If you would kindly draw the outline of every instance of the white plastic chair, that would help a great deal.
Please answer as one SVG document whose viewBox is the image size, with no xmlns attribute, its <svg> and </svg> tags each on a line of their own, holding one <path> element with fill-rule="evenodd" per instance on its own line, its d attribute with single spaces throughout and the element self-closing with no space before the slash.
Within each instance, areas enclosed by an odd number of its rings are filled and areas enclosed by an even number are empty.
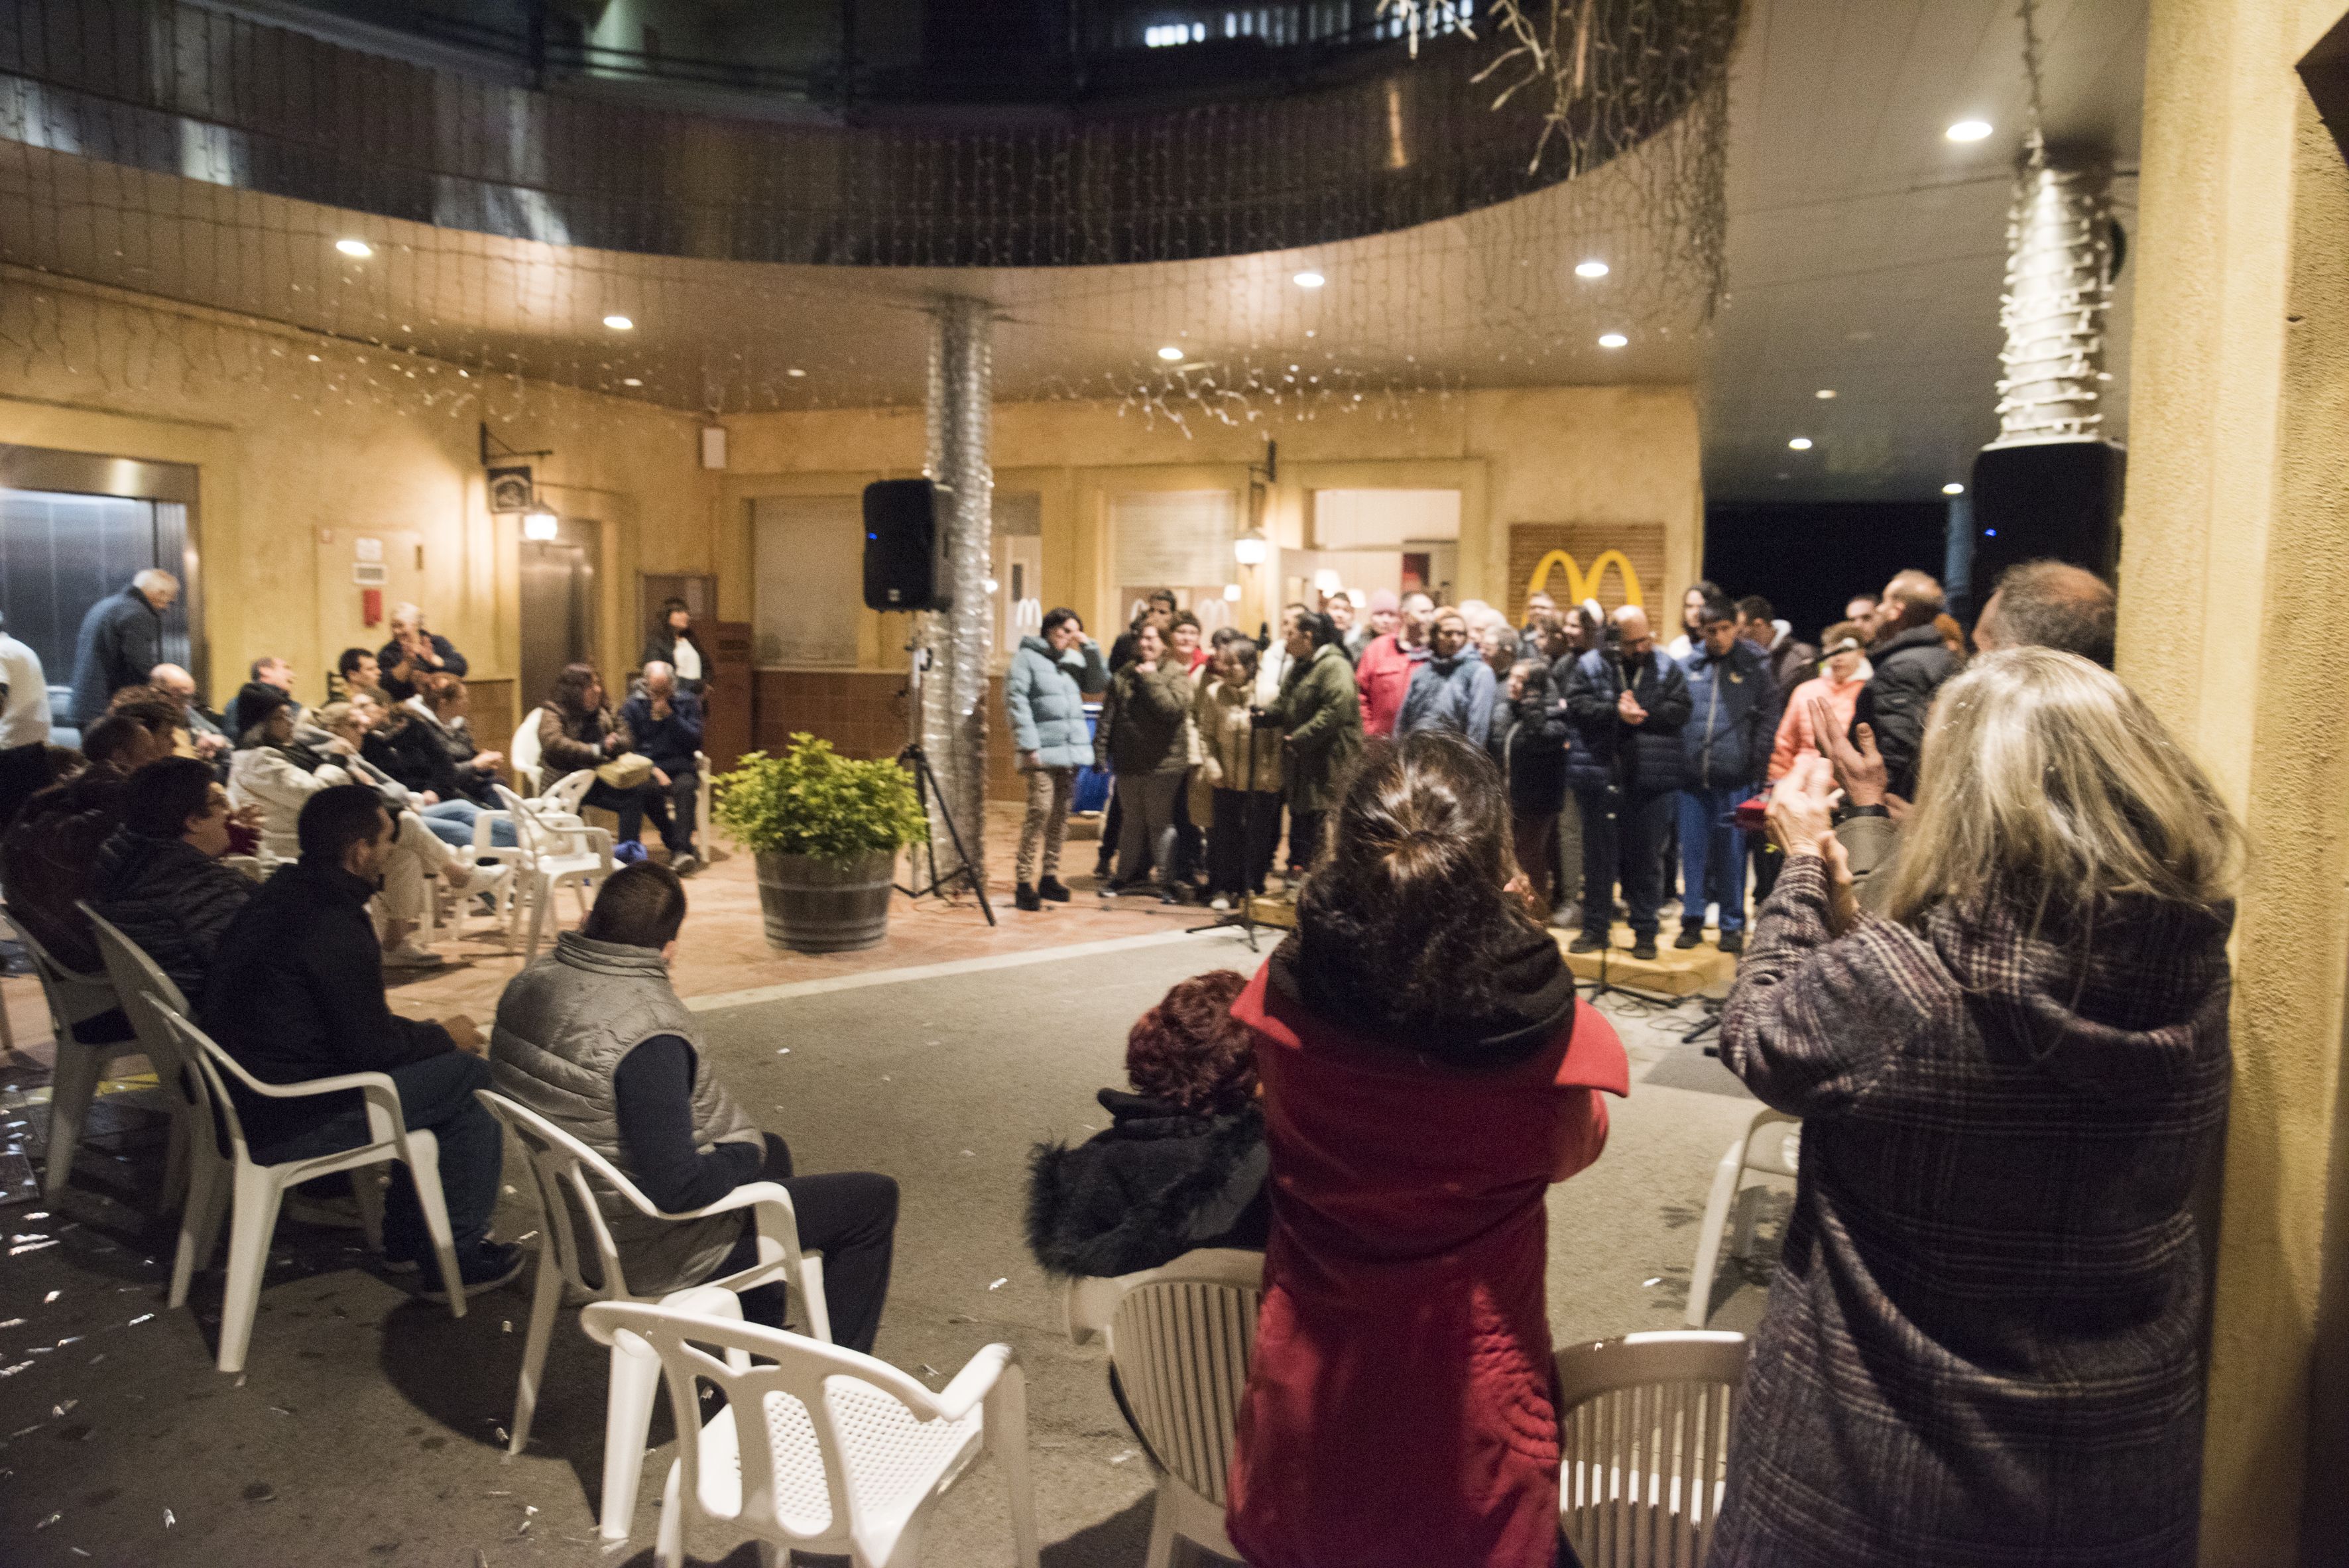
<svg viewBox="0 0 2349 1568">
<path fill-rule="evenodd" d="M 534 704 L 523 715 L 509 743 L 507 750 L 507 761 L 518 787 L 525 793 L 534 796 L 538 791 L 538 769 L 542 756 L 538 735 L 540 707 Z"/>
<path fill-rule="evenodd" d="M 209 1138 L 196 1137 L 196 1130 L 211 1125 L 197 1097 L 201 1093 L 192 1067 L 184 1060 L 176 1040 L 155 1009 L 150 997 L 185 1016 L 192 1012 L 177 985 L 137 944 L 85 902 L 78 905 L 91 922 L 110 983 L 136 1034 L 138 1045 L 152 1067 L 171 1111 L 160 1211 L 169 1213 L 186 1193 L 191 1159 L 217 1159 L 216 1146 Z"/>
<path fill-rule="evenodd" d="M 685 1514 L 732 1525 L 761 1543 L 766 1561 L 780 1563 L 792 1551 L 847 1555 L 855 1568 L 909 1568 L 919 1560 L 922 1533 L 931 1509 L 983 1451 L 1001 1466 L 1008 1489 L 1015 1561 L 1019 1568 L 1040 1568 L 1040 1548 L 1027 1453 L 1025 1378 L 1011 1346 L 986 1346 L 936 1394 L 898 1369 L 868 1355 L 739 1321 L 739 1300 L 729 1291 L 710 1289 L 676 1306 L 596 1302 L 585 1308 L 584 1326 L 601 1344 L 633 1336 L 650 1346 L 662 1364 L 679 1440 L 679 1456 L 668 1471 L 655 1558 L 660 1568 L 682 1568 Z M 700 1384 L 724 1390 L 726 1407 L 703 1424 Z M 738 1424 L 746 1412 L 759 1423 L 747 1444 Z M 751 1366 L 753 1355 L 773 1359 L 773 1366 Z"/>
<path fill-rule="evenodd" d="M 1702 1568 L 1725 1488 L 1725 1459 L 1750 1347 L 1743 1335 L 1713 1331 L 1659 1331 L 1566 1347 L 1556 1354 L 1561 1449 L 1560 1521 L 1586 1568 Z"/>
<path fill-rule="evenodd" d="M 382 1072 L 350 1073 L 289 1085 L 264 1084 L 245 1071 L 226 1051 L 177 1011 L 157 1001 L 154 1006 L 186 1058 L 195 1063 L 229 1148 L 229 1161 L 191 1161 L 191 1191 L 175 1257 L 171 1305 L 184 1303 L 189 1276 L 213 1251 L 223 1208 L 234 1204 L 217 1364 L 223 1374 L 243 1371 L 282 1196 L 286 1188 L 318 1176 L 398 1161 L 408 1163 L 453 1317 L 465 1315 L 465 1298 L 439 1173 L 437 1140 L 429 1130 L 408 1130 L 395 1083 Z M 295 1099 L 352 1091 L 363 1095 L 370 1142 L 336 1153 L 268 1165 L 254 1160 L 228 1086 L 230 1079 L 264 1099 Z M 381 1194 L 373 1182 L 361 1178 L 353 1181 L 370 1243 L 379 1244 Z"/>
<path fill-rule="evenodd" d="M 1702 1225 L 1684 1321 L 1690 1328 L 1702 1328 L 1709 1318 L 1723 1229 L 1734 1212 L 1733 1255 L 1743 1259 L 1750 1254 L 1760 1187 L 1741 1188 L 1744 1172 L 1749 1170 L 1793 1179 L 1798 1172 L 1800 1119 L 1766 1108 L 1755 1113 L 1745 1132 L 1729 1146 L 1718 1163 Z M 1769 1135 L 1764 1129 L 1784 1126 L 1785 1131 Z"/>
<path fill-rule="evenodd" d="M 1109 1350 L 1131 1420 L 1159 1470 L 1147 1568 L 1169 1568 L 1177 1536 L 1231 1559 L 1240 1556 L 1225 1533 L 1226 1485 L 1237 1414 L 1246 1387 L 1256 1336 L 1263 1264 L 1262 1253 L 1219 1249 L 1196 1251 L 1149 1273 L 1121 1294 L 1106 1329 Z"/>
<path fill-rule="evenodd" d="M 495 790 L 516 831 L 518 853 L 512 862 L 514 900 L 509 920 L 518 920 L 523 902 L 529 904 L 530 932 L 525 958 L 533 960 L 540 945 L 547 911 L 560 888 L 567 883 L 576 890 L 583 919 L 588 911 L 591 890 L 616 870 L 609 831 L 554 819 L 500 784 Z"/>
<path fill-rule="evenodd" d="M 522 1454 L 532 1426 L 556 1314 L 566 1284 L 581 1294 L 604 1301 L 673 1304 L 695 1291 L 714 1288 L 735 1293 L 780 1281 L 799 1294 L 811 1336 L 829 1344 L 831 1335 L 819 1253 L 802 1253 L 789 1191 L 771 1182 L 745 1183 L 711 1205 L 688 1212 L 665 1214 L 602 1156 L 531 1109 L 495 1091 L 479 1090 L 476 1097 L 512 1133 L 527 1159 L 539 1231 L 535 1288 L 508 1449 Z M 595 1202 L 591 1174 L 647 1216 L 682 1224 L 729 1212 L 750 1211 L 760 1239 L 760 1261 L 750 1268 L 656 1298 L 630 1293 L 616 1243 Z M 600 1530 L 606 1540 L 626 1540 L 636 1505 L 659 1367 L 650 1356 L 616 1345 L 611 1355 Z M 587 1282 L 574 1213 L 585 1213 L 598 1268 L 596 1284 Z"/>
<path fill-rule="evenodd" d="M 67 968 L 55 958 L 19 920 L 7 922 L 30 954 L 49 1012 L 56 1049 L 44 1169 L 44 1199 L 54 1205 L 67 1184 L 80 1136 L 106 1066 L 120 1056 L 140 1053 L 142 1047 L 136 1036 L 118 1041 L 87 1044 L 75 1034 L 76 1027 L 120 1006 L 114 986 L 106 973 L 87 974 Z"/>
<path fill-rule="evenodd" d="M 709 835 L 711 826 L 714 795 L 711 780 L 709 758 L 705 752 L 697 750 L 695 757 L 697 774 L 697 817 L 694 842 L 696 856 L 706 862 L 709 859 Z"/>
</svg>

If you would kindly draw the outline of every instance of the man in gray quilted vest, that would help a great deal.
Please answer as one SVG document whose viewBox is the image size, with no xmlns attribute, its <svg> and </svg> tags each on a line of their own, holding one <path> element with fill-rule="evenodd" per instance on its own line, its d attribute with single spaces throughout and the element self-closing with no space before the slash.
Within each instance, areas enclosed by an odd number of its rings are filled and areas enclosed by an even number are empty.
<svg viewBox="0 0 2349 1568">
<path fill-rule="evenodd" d="M 864 1171 L 795 1176 L 784 1140 L 760 1129 L 705 1067 L 698 1026 L 673 991 L 667 969 L 688 906 L 682 883 L 668 869 L 647 862 L 626 867 L 605 881 L 583 927 L 560 934 L 552 953 L 518 974 L 502 995 L 490 1044 L 496 1088 L 548 1119 L 613 1162 L 665 1213 L 704 1208 L 747 1181 L 776 1181 L 792 1194 L 802 1247 L 823 1252 L 826 1299 L 835 1344 L 870 1353 L 889 1282 L 898 1191 L 895 1179 Z M 749 1267 L 756 1261 L 755 1235 L 747 1212 L 732 1212 L 683 1224 L 648 1219 L 612 1192 L 597 1194 L 634 1294 L 654 1295 Z M 781 1327 L 784 1290 L 777 1284 L 743 1293 L 746 1319 Z"/>
</svg>

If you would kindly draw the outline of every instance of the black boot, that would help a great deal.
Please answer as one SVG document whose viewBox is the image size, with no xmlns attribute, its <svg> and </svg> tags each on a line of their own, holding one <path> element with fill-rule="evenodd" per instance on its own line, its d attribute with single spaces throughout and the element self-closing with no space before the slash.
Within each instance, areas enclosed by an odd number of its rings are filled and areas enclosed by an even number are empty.
<svg viewBox="0 0 2349 1568">
<path fill-rule="evenodd" d="M 1744 933 L 1742 929 L 1721 932 L 1717 939 L 1718 950 L 1723 954 L 1739 954 L 1743 953 L 1744 945 Z"/>
<path fill-rule="evenodd" d="M 1699 946 L 1702 940 L 1702 927 L 1701 923 L 1685 923 L 1681 926 L 1673 945 L 1678 949 L 1690 949 Z"/>
<path fill-rule="evenodd" d="M 1068 903 L 1071 897 L 1071 891 L 1054 876 L 1048 874 L 1042 878 L 1036 891 L 1042 900 L 1058 903 Z"/>
<path fill-rule="evenodd" d="M 1018 909 L 1027 912 L 1040 911 L 1041 904 L 1037 889 L 1032 885 L 1024 882 L 1017 884 L 1015 892 L 1015 903 Z"/>
<path fill-rule="evenodd" d="M 1654 960 L 1659 955 L 1654 934 L 1635 934 L 1635 942 L 1630 951 L 1633 958 L 1642 960 Z"/>
</svg>

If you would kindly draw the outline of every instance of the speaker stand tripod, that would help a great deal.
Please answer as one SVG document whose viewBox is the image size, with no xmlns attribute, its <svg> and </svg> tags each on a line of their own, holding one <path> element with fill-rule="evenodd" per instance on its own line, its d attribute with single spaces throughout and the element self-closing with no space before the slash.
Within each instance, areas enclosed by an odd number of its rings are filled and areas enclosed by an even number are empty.
<svg viewBox="0 0 2349 1568">
<path fill-rule="evenodd" d="M 916 797 L 926 811 L 934 796 L 937 817 L 945 826 L 955 852 L 957 867 L 941 878 L 938 871 L 934 837 L 925 844 L 929 880 L 926 886 L 915 887 L 899 884 L 897 890 L 915 902 L 927 895 L 946 899 L 957 882 L 965 882 L 975 894 L 987 923 L 993 928 L 997 923 L 983 882 L 969 857 L 961 833 L 920 740 L 922 674 L 928 661 L 928 651 L 910 643 L 909 694 L 912 737 L 897 755 L 897 763 L 914 769 Z"/>
</svg>

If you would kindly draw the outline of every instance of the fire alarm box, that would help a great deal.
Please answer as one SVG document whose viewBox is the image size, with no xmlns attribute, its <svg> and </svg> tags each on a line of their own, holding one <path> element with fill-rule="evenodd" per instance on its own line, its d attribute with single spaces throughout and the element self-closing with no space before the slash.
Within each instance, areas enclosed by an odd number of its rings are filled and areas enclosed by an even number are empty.
<svg viewBox="0 0 2349 1568">
<path fill-rule="evenodd" d="M 380 624 L 383 617 L 383 592 L 381 588 L 370 587 L 362 590 L 362 610 L 363 624 L 371 628 Z"/>
</svg>

